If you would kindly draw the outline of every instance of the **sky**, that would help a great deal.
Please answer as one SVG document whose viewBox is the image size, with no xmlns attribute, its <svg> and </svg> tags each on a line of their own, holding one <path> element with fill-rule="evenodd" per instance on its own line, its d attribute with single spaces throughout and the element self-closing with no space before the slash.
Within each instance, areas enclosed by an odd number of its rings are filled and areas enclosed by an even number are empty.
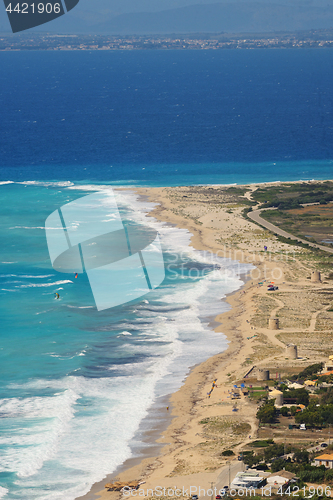
<svg viewBox="0 0 333 500">
<path fill-rule="evenodd" d="M 73 10 L 62 17 L 30 31 L 45 31 L 55 33 L 73 33 L 148 34 L 159 33 L 222 32 L 265 31 L 269 32 L 285 30 L 290 31 L 333 28 L 333 0 L 80 0 L 78 4 Z M 10 27 L 2 1 L 0 7 L 0 32 L 10 31 Z"/>
</svg>

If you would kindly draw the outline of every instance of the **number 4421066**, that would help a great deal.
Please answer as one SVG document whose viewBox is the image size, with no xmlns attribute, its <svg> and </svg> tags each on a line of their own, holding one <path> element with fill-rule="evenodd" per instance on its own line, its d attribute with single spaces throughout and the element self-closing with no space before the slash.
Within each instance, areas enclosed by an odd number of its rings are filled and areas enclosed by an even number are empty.
<svg viewBox="0 0 333 500">
<path fill-rule="evenodd" d="M 49 14 L 53 13 L 58 14 L 61 12 L 61 7 L 60 3 L 51 4 L 50 2 L 45 4 L 40 2 L 41 3 L 30 3 L 32 4 L 24 3 L 17 3 L 13 8 L 10 2 L 6 9 L 7 12 L 12 13 L 14 12 L 20 14 L 32 14 L 37 13 L 41 14 L 45 13 Z"/>
</svg>

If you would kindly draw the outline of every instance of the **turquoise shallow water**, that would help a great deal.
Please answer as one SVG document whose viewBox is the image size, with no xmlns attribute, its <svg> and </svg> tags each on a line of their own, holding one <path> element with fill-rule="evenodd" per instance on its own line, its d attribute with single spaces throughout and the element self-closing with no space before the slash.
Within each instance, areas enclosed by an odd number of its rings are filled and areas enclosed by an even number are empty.
<svg viewBox="0 0 333 500">
<path fill-rule="evenodd" d="M 166 278 L 158 289 L 133 302 L 98 313 L 86 275 L 62 274 L 53 270 L 49 259 L 43 222 L 51 212 L 64 204 L 97 190 L 109 190 L 108 186 L 76 185 L 68 183 L 1 184 L 0 191 L 2 252 L 0 266 L 0 368 L 2 384 L 0 391 L 0 448 L 1 452 L 0 475 L 1 494 L 8 499 L 70 499 L 86 492 L 95 481 L 100 480 L 131 455 L 131 445 L 139 425 L 153 403 L 179 386 L 189 367 L 226 347 L 225 335 L 212 332 L 208 327 L 209 320 L 226 307 L 220 299 L 241 285 L 240 275 L 250 266 L 239 266 L 235 262 L 194 251 L 189 246 L 189 233 L 147 219 L 144 214 L 150 209 L 148 202 L 138 201 L 133 193 L 127 192 L 116 195 L 124 216 L 135 217 L 141 222 L 146 218 L 150 226 L 158 230 L 161 236 L 166 266 Z M 61 295 L 59 301 L 54 298 L 55 291 Z"/>
</svg>

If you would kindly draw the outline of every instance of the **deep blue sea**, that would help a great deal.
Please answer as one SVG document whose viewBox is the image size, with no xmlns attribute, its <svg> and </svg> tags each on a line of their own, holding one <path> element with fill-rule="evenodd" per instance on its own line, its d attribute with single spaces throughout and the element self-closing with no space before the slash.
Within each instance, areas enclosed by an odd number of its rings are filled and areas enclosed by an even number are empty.
<svg viewBox="0 0 333 500">
<path fill-rule="evenodd" d="M 88 491 L 92 484 L 114 470 L 140 446 L 138 430 L 150 407 L 179 387 L 190 367 L 227 347 L 225 336 L 210 329 L 208 322 L 227 307 L 221 299 L 242 285 L 242 276 L 250 267 L 196 251 L 190 245 L 191 234 L 148 217 L 153 206 L 133 193 L 130 186 L 152 186 L 256 182 L 332 178 L 333 156 L 333 109 L 332 104 L 333 50 L 294 50 L 165 51 L 109 52 L 0 52 L 0 242 L 0 497 L 9 500 L 72 500 Z M 167 275 L 160 287 L 131 303 L 97 312 L 87 276 L 56 272 L 51 265 L 44 229 L 46 217 L 63 205 L 94 192 L 107 192 L 124 185 L 126 191 L 116 191 L 117 203 L 123 215 L 160 232 Z"/>
<path fill-rule="evenodd" d="M 333 155 L 333 107 L 332 103 L 333 53 L 330 49 L 280 50 L 169 51 L 59 52 L 21 52 L 0 54 L 0 146 L 1 164 L 0 177 L 4 180 L 71 180 L 96 181 L 132 184 L 165 185 L 211 183 L 234 183 L 275 180 L 293 180 L 331 177 Z"/>
</svg>

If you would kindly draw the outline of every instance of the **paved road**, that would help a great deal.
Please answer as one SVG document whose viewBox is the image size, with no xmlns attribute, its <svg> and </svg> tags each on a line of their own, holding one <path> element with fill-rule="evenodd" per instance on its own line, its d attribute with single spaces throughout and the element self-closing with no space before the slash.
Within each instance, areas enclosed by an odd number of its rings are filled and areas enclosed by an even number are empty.
<svg viewBox="0 0 333 500">
<path fill-rule="evenodd" d="M 333 253 L 333 248 L 331 248 L 314 243 L 304 240 L 284 231 L 278 227 L 260 217 L 260 213 L 264 210 L 268 209 L 259 209 L 257 210 L 253 210 L 252 212 L 248 212 L 248 217 L 262 226 L 271 231 L 281 236 L 288 238 L 295 239 L 312 247 L 317 248 L 321 250 L 329 253 Z"/>
<path fill-rule="evenodd" d="M 219 475 L 215 484 L 211 485 L 214 491 L 213 500 L 215 500 L 215 487 L 217 495 L 221 489 L 226 485 L 230 486 L 229 483 L 229 466 L 225 466 Z M 230 483 L 235 477 L 237 472 L 243 471 L 245 470 L 245 466 L 243 462 L 235 460 L 230 463 Z M 211 500 L 211 496 L 203 496 L 198 500 Z"/>
<path fill-rule="evenodd" d="M 326 448 L 328 447 L 321 447 L 321 445 L 322 443 L 320 443 L 315 446 L 308 448 L 307 447 L 307 451 L 311 452 L 316 451 L 324 453 L 327 453 Z M 323 442 L 324 443 L 329 444 L 327 443 L 331 443 L 331 439 L 327 439 L 327 440 Z"/>
</svg>

